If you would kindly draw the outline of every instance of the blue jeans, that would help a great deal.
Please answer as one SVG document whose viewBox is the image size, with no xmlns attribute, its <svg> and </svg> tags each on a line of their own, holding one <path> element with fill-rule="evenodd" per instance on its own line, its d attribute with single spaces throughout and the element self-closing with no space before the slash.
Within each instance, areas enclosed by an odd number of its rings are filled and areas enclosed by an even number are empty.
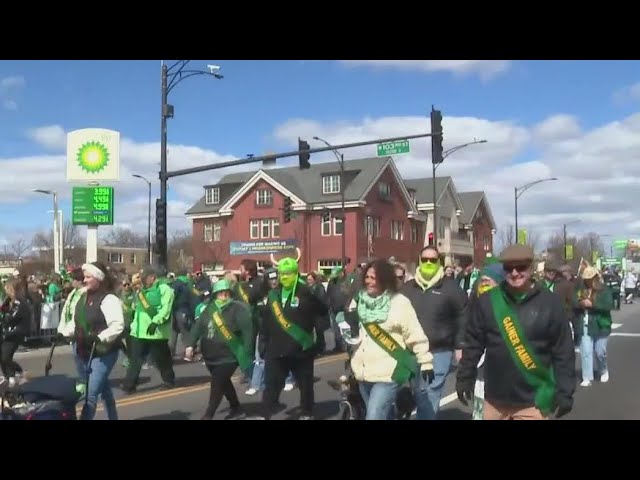
<svg viewBox="0 0 640 480">
<path fill-rule="evenodd" d="M 100 357 L 93 357 L 91 364 L 91 372 L 89 378 L 89 383 L 86 390 L 87 401 L 83 408 L 80 418 L 82 420 L 93 420 L 95 416 L 99 396 L 101 396 L 104 403 L 108 420 L 118 420 L 115 397 L 114 396 L 109 381 L 109 376 L 118 359 L 119 351 L 117 350 Z M 78 356 L 75 352 L 75 344 L 74 347 L 74 357 L 80 381 L 84 383 L 86 380 L 87 362 Z"/>
<path fill-rule="evenodd" d="M 366 408 L 366 420 L 390 420 L 399 386 L 396 382 L 380 382 L 376 383 L 364 382 L 359 382 L 359 389 L 364 401 Z"/>
<path fill-rule="evenodd" d="M 580 350 L 582 369 L 582 380 L 594 381 L 594 351 L 599 365 L 598 372 L 601 375 L 608 373 L 607 356 L 607 348 L 608 336 L 603 336 L 595 338 L 588 335 L 586 326 L 584 326 L 583 334 L 581 338 L 580 346 Z"/>
<path fill-rule="evenodd" d="M 265 386 L 264 381 L 265 362 L 260 356 L 258 349 L 257 343 L 256 341 L 255 359 L 253 364 L 250 387 L 258 391 L 263 391 Z M 285 383 L 286 384 L 293 384 L 295 383 L 293 375 L 290 371 Z"/>
<path fill-rule="evenodd" d="M 454 356 L 454 351 L 433 352 L 434 379 L 430 385 L 425 382 L 420 375 L 412 381 L 412 388 L 417 407 L 416 420 L 434 420 L 439 412 L 442 395 L 446 379 L 451 369 Z"/>
</svg>

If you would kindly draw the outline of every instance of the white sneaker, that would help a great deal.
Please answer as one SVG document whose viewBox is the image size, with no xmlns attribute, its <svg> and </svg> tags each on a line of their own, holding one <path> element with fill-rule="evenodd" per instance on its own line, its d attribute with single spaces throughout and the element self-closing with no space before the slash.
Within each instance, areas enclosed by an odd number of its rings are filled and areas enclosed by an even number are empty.
<svg viewBox="0 0 640 480">
<path fill-rule="evenodd" d="M 257 389 L 253 388 L 249 388 L 245 393 L 245 395 L 252 396 L 256 394 L 257 393 Z"/>
<path fill-rule="evenodd" d="M 607 383 L 609 380 L 609 374 L 610 373 L 606 372 L 605 373 L 601 375 L 600 380 L 601 383 Z"/>
<path fill-rule="evenodd" d="M 285 385 L 284 390 L 285 391 L 287 392 L 292 390 L 294 389 L 294 385 L 289 383 Z"/>
<path fill-rule="evenodd" d="M 580 386 L 584 387 L 588 387 L 592 385 L 592 382 L 588 380 L 583 380 L 580 385 Z"/>
</svg>

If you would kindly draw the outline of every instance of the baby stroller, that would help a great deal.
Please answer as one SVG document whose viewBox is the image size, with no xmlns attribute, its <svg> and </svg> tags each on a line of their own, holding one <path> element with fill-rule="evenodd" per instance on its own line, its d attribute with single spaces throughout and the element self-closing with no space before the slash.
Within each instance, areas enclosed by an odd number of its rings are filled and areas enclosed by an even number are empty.
<svg viewBox="0 0 640 480">
<path fill-rule="evenodd" d="M 76 380 L 65 375 L 55 375 L 49 376 L 49 372 L 52 368 L 51 361 L 56 344 L 53 342 L 45 369 L 45 376 L 33 379 L 24 384 L 9 388 L 2 392 L 0 410 L 0 420 L 77 420 L 76 407 L 82 396 Z M 93 348 L 89 358 L 93 357 Z"/>
</svg>

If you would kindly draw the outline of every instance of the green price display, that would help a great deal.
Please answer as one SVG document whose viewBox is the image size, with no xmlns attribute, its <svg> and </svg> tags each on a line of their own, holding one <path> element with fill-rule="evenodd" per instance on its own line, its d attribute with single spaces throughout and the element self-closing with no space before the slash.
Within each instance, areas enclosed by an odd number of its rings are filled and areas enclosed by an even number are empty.
<svg viewBox="0 0 640 480">
<path fill-rule="evenodd" d="M 75 225 L 113 225 L 114 221 L 114 191 L 113 187 L 73 187 L 72 198 L 72 223 Z"/>
</svg>

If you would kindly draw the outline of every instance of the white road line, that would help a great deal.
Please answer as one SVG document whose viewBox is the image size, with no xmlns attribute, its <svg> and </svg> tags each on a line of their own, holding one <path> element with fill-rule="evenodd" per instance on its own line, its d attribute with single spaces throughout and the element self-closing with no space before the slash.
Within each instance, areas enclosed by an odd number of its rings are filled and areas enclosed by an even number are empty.
<svg viewBox="0 0 640 480">
<path fill-rule="evenodd" d="M 615 333 L 611 333 L 610 336 L 629 337 L 640 337 L 640 333 L 625 333 L 617 332 Z"/>
<path fill-rule="evenodd" d="M 612 323 L 611 327 L 613 328 L 611 329 L 617 329 L 623 326 L 623 324 L 617 323 Z"/>
<path fill-rule="evenodd" d="M 457 393 L 455 392 L 451 394 L 450 394 L 440 400 L 440 407 L 442 407 L 455 401 L 458 399 Z"/>
</svg>

